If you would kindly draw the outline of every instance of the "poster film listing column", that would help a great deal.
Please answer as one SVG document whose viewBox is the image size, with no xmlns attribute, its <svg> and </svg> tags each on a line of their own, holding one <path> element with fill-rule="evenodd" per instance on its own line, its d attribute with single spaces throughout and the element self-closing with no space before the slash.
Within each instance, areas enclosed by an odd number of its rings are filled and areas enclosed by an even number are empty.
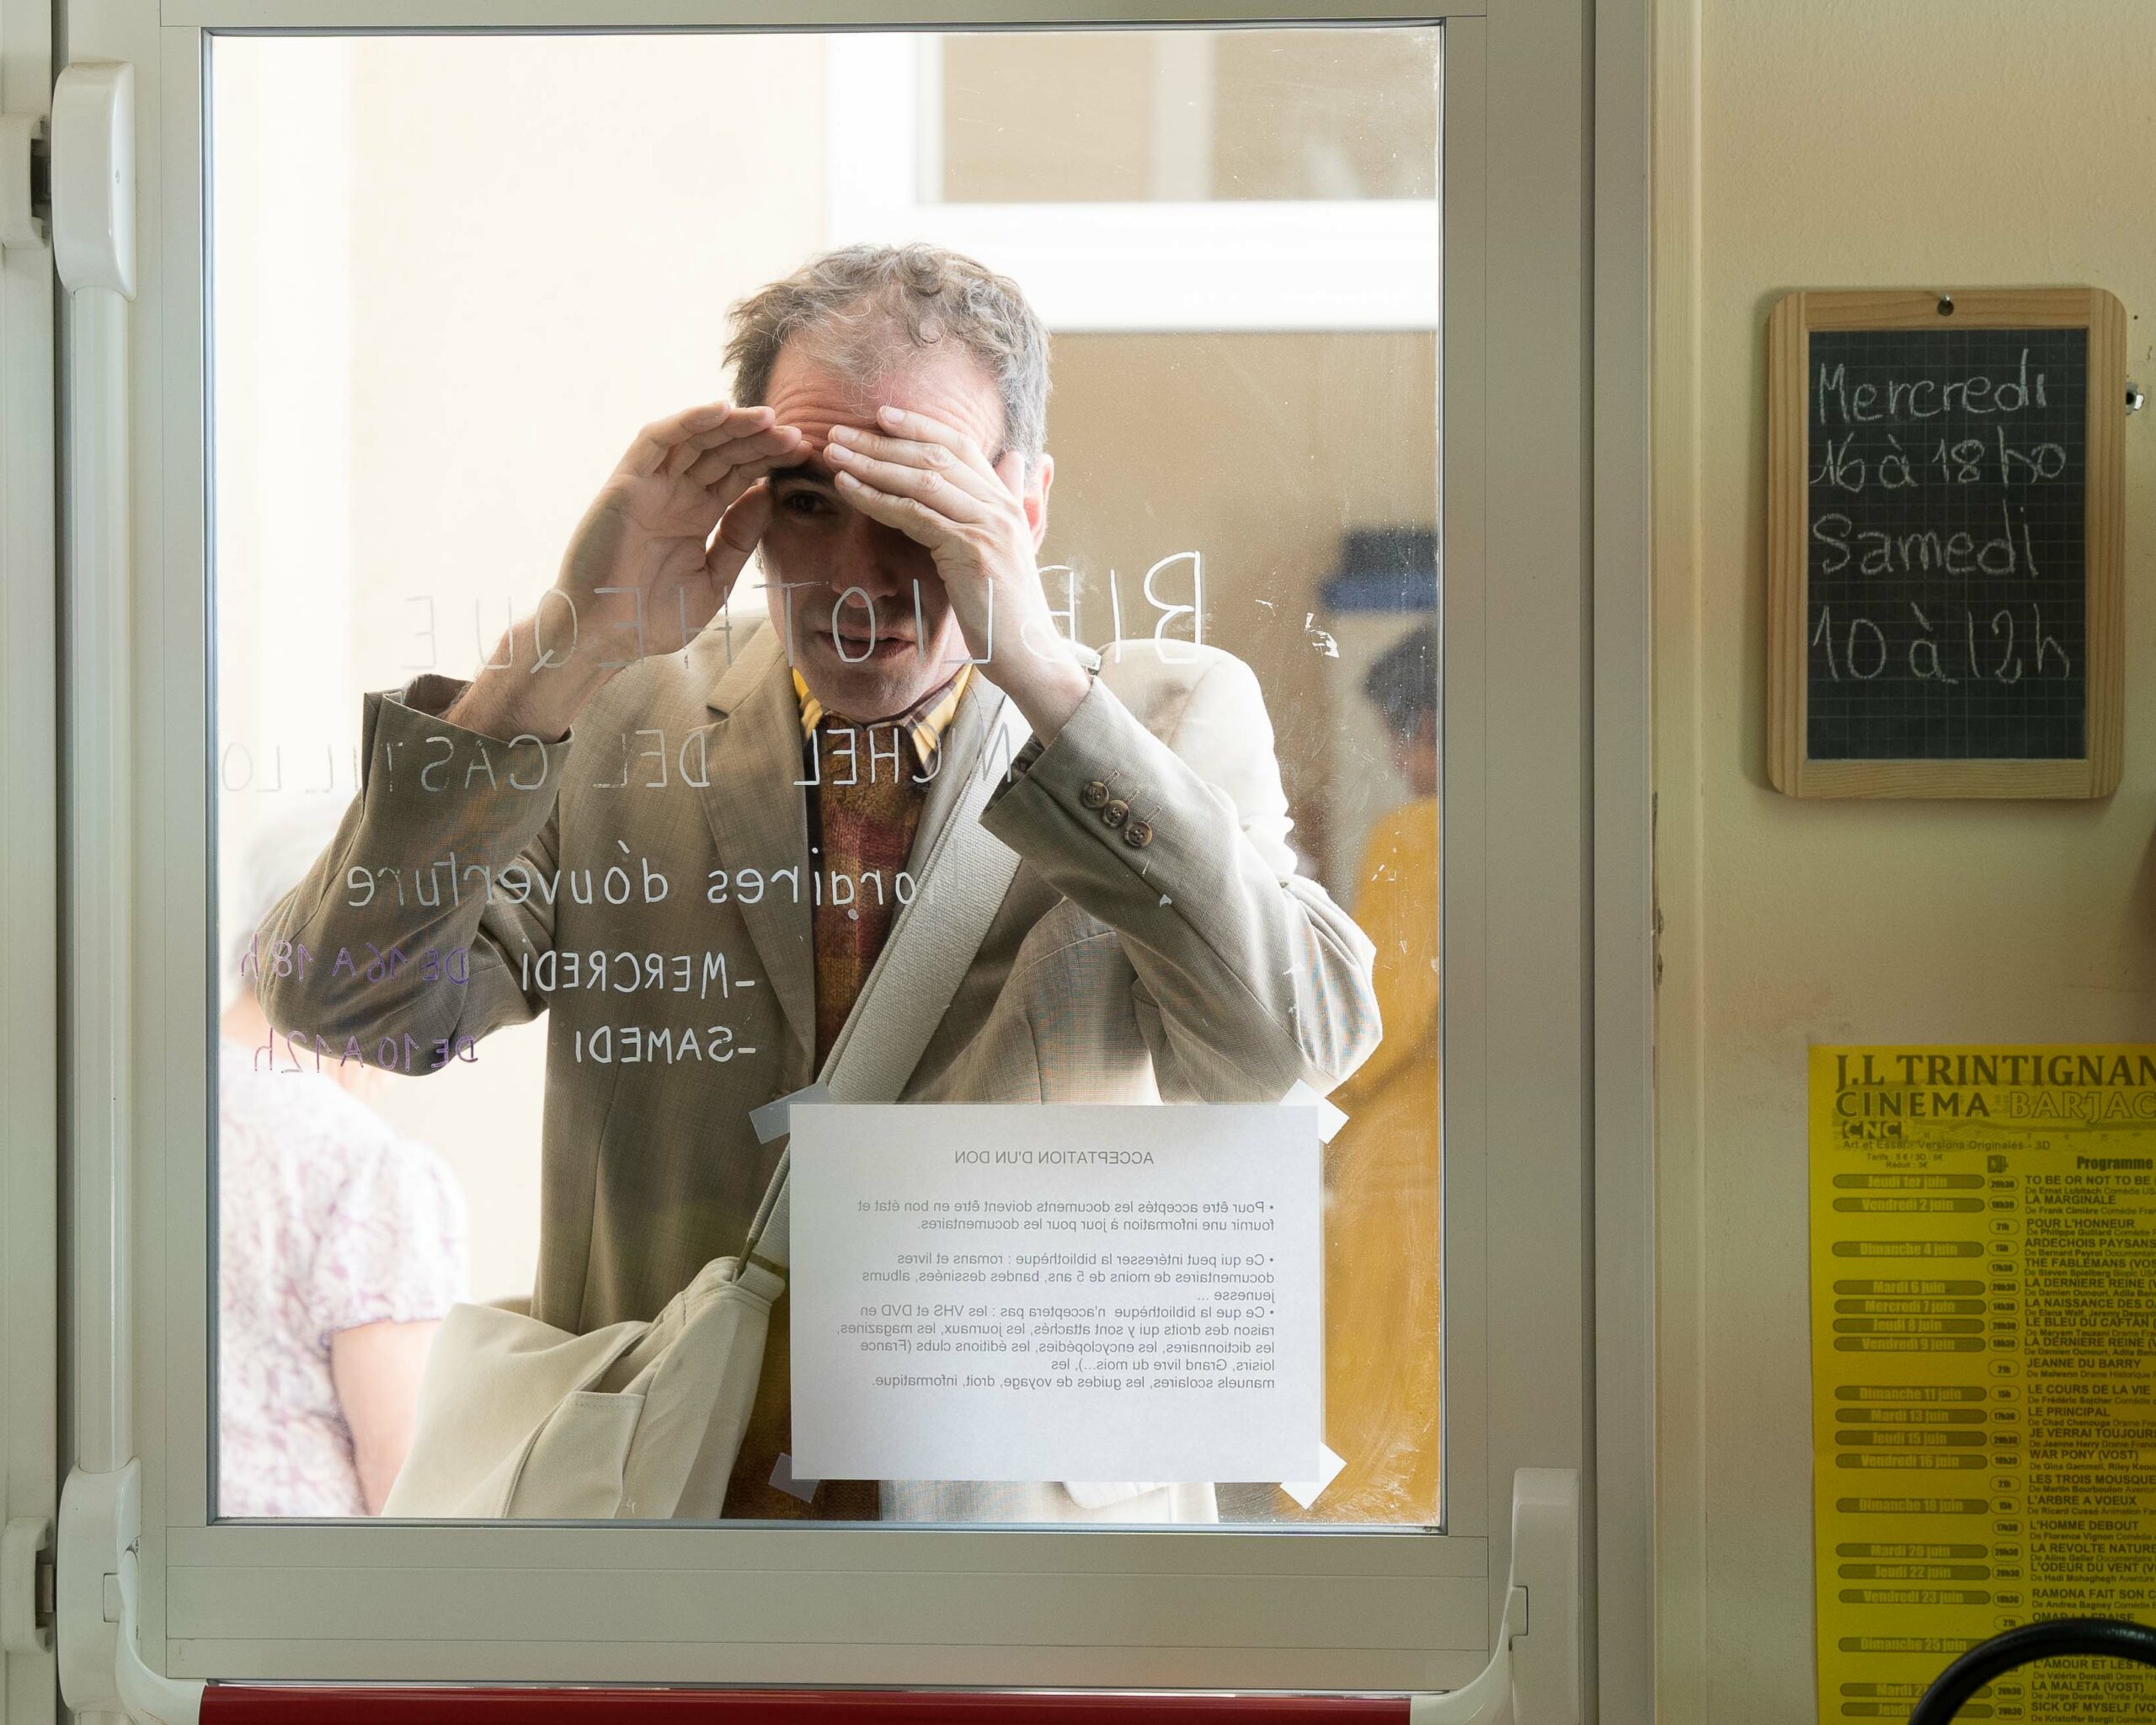
<svg viewBox="0 0 2156 1725">
<path fill-rule="evenodd" d="M 2121 770 L 2121 609 L 2125 311 L 2100 289 L 1792 292 L 1775 306 L 1769 327 L 1769 750 L 1773 783 L 1792 796 L 2096 798 L 2115 789 Z"/>
</svg>

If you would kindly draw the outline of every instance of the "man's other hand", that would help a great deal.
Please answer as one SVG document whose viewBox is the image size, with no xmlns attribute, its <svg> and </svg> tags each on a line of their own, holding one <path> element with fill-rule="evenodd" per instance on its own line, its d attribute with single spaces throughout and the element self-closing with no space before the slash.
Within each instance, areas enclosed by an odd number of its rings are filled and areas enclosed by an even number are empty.
<svg viewBox="0 0 2156 1725">
<path fill-rule="evenodd" d="M 798 428 L 776 425 L 771 409 L 714 402 L 644 426 L 600 489 L 571 537 L 556 582 L 531 616 L 515 623 L 481 675 L 445 716 L 469 729 L 503 738 L 527 734 L 551 741 L 566 734 L 579 712 L 615 672 L 643 657 L 681 649 L 716 616 L 771 517 L 768 473 L 801 459 L 804 442 Z"/>
</svg>

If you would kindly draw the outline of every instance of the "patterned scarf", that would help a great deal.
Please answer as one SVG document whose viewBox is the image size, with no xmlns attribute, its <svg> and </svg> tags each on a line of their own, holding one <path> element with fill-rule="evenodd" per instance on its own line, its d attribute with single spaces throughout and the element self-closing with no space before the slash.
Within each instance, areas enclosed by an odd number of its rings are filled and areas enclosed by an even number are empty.
<svg viewBox="0 0 2156 1725">
<path fill-rule="evenodd" d="M 804 778 L 812 782 L 808 804 L 816 1012 L 815 1059 L 819 1067 L 835 1043 L 890 932 L 903 896 L 910 900 L 914 885 L 904 874 L 944 736 L 968 686 L 973 667 L 969 665 L 905 714 L 864 725 L 826 712 L 796 670 L 794 679 L 804 735 Z"/>
</svg>

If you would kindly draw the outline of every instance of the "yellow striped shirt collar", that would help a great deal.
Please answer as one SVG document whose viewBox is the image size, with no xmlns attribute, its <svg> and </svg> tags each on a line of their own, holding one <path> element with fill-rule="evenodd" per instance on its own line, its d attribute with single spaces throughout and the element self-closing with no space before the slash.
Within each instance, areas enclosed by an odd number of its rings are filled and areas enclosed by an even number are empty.
<svg viewBox="0 0 2156 1725">
<path fill-rule="evenodd" d="M 888 724 L 905 729 L 921 766 L 926 771 L 934 766 L 943 734 L 951 723 L 969 685 L 974 667 L 969 663 L 948 682 L 930 694 L 907 713 L 862 727 L 868 729 Z M 825 707 L 809 689 L 798 669 L 792 671 L 794 689 L 799 706 L 804 740 L 814 732 L 825 716 Z"/>
</svg>

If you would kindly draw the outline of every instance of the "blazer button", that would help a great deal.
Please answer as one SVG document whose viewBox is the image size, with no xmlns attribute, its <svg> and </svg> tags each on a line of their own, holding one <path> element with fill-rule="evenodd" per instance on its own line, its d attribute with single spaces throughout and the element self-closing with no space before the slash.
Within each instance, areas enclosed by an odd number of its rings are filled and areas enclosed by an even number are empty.
<svg viewBox="0 0 2156 1725">
<path fill-rule="evenodd" d="M 1101 817 L 1104 823 L 1112 828 L 1121 827 L 1128 818 L 1129 812 L 1128 803 L 1121 799 L 1110 801 L 1101 811 Z"/>
<path fill-rule="evenodd" d="M 1123 830 L 1123 841 L 1130 848 L 1139 849 L 1150 845 L 1154 831 L 1149 823 L 1142 819 L 1130 822 Z"/>
<path fill-rule="evenodd" d="M 1086 784 L 1081 793 L 1081 802 L 1088 809 L 1100 809 L 1109 799 L 1109 788 L 1103 781 L 1095 780 Z"/>
</svg>

